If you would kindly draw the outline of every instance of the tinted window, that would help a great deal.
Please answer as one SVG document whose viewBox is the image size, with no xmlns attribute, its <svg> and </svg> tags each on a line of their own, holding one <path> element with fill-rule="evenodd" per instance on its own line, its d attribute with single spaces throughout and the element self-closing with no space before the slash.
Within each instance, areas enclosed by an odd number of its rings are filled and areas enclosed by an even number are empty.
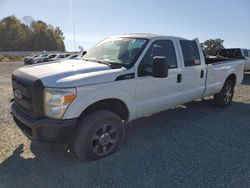
<svg viewBox="0 0 250 188">
<path fill-rule="evenodd" d="M 161 56 L 166 57 L 170 69 L 173 68 L 177 68 L 177 64 L 176 55 L 173 42 L 170 40 L 160 40 L 153 42 L 142 60 L 139 67 L 139 76 L 144 76 L 147 74 L 143 73 L 143 72 L 146 66 L 147 67 L 149 68 L 147 72 L 151 72 L 152 73 L 153 58 L 156 56 Z"/>
<path fill-rule="evenodd" d="M 182 50 L 184 62 L 185 66 L 193 66 L 200 65 L 201 63 L 200 59 L 199 52 L 197 45 L 195 41 L 181 40 L 180 42 Z"/>
<path fill-rule="evenodd" d="M 250 50 L 248 50 L 248 55 L 250 58 Z"/>
<path fill-rule="evenodd" d="M 49 57 L 50 59 L 56 57 L 56 55 L 50 55 Z"/>
<path fill-rule="evenodd" d="M 248 51 L 246 50 L 244 50 L 244 56 L 247 57 L 248 57 Z"/>
</svg>

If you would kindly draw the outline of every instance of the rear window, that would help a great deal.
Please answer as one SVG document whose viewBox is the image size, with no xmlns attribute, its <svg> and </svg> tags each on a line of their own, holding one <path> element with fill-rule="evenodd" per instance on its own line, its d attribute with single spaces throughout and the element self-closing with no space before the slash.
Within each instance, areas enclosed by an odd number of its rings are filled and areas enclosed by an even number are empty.
<svg viewBox="0 0 250 188">
<path fill-rule="evenodd" d="M 222 49 L 218 51 L 217 56 L 221 57 L 230 58 L 237 58 L 242 57 L 241 49 Z"/>
</svg>

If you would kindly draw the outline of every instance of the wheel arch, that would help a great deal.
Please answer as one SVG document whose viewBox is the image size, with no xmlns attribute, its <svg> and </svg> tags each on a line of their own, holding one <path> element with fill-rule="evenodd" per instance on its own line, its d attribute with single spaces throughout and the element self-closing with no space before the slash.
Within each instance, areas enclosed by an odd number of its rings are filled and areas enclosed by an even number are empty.
<svg viewBox="0 0 250 188">
<path fill-rule="evenodd" d="M 119 116 L 123 121 L 128 122 L 130 117 L 130 113 L 128 108 L 126 104 L 122 100 L 115 98 L 106 98 L 108 99 L 103 99 L 95 102 L 91 104 L 86 108 L 83 110 L 79 117 L 79 121 L 85 117 L 88 114 L 94 111 L 101 110 L 107 110 L 112 112 Z"/>
<path fill-rule="evenodd" d="M 235 73 L 232 73 L 228 75 L 224 83 L 225 85 L 225 82 L 229 80 L 233 82 L 234 86 L 236 85 L 237 81 L 237 77 Z"/>
</svg>

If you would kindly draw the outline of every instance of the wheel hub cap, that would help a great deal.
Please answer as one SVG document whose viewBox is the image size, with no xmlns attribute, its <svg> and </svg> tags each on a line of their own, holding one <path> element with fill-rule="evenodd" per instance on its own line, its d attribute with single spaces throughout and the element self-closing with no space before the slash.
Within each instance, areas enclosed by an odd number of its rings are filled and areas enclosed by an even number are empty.
<svg viewBox="0 0 250 188">
<path fill-rule="evenodd" d="M 114 147 L 118 138 L 117 131 L 117 129 L 111 124 L 104 124 L 97 130 L 95 132 L 92 137 L 91 146 L 92 144 L 92 151 L 97 155 L 105 155 L 111 151 Z"/>
<path fill-rule="evenodd" d="M 232 89 L 229 85 L 226 89 L 225 93 L 224 94 L 225 98 L 225 102 L 229 102 L 231 100 L 232 94 Z"/>
<path fill-rule="evenodd" d="M 98 141 L 99 141 L 100 145 L 103 145 L 101 146 L 106 145 L 107 145 L 111 139 L 111 135 L 110 134 L 106 132 L 107 133 L 103 133 L 100 137 Z"/>
</svg>

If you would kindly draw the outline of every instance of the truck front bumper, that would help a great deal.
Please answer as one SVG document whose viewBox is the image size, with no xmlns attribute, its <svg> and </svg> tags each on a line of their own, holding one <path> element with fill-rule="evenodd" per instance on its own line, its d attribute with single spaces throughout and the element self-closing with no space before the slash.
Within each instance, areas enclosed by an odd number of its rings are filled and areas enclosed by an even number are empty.
<svg viewBox="0 0 250 188">
<path fill-rule="evenodd" d="M 34 118 L 28 115 L 21 110 L 19 108 L 15 103 L 14 101 L 11 105 L 11 111 L 15 122 L 19 128 L 29 139 L 33 140 L 37 140 L 49 142 L 63 143 L 68 142 L 72 139 L 73 135 L 74 135 L 77 122 L 77 119 L 62 120 L 58 120 L 47 118 Z"/>
</svg>

